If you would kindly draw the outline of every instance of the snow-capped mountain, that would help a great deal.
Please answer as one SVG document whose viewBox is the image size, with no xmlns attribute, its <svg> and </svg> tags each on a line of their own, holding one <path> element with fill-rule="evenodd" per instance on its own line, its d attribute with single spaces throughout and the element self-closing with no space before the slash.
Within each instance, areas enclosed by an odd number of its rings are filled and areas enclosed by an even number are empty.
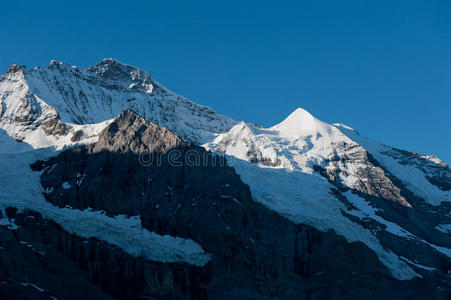
<svg viewBox="0 0 451 300">
<path fill-rule="evenodd" d="M 419 243 L 450 256 L 449 238 L 440 232 L 440 223 L 449 224 L 451 190 L 439 183 L 449 181 L 450 171 L 447 165 L 435 157 L 431 158 L 389 147 L 362 137 L 354 130 L 344 125 L 329 125 L 317 119 L 300 107 L 280 123 L 270 128 L 262 128 L 243 122 L 236 125 L 228 132 L 217 136 L 211 143 L 204 145 L 208 148 L 216 149 L 238 159 L 233 164 L 245 183 L 249 184 L 255 200 L 296 222 L 308 224 L 323 231 L 333 229 L 351 241 L 362 241 L 375 251 L 381 259 L 401 280 L 414 275 L 392 252 L 402 255 L 385 241 L 385 234 L 397 236 L 396 247 L 404 243 L 413 247 Z"/>
<path fill-rule="evenodd" d="M 127 255 L 165 264 L 183 263 L 206 272 L 207 283 L 188 276 L 189 286 L 195 290 L 194 298 L 205 284 L 208 297 L 268 297 L 272 294 L 282 298 L 296 298 L 295 294 L 338 297 L 377 297 L 390 291 L 376 288 L 378 280 L 388 280 L 400 298 L 425 295 L 433 291 L 438 297 L 451 294 L 451 171 L 446 163 L 435 157 L 393 148 L 362 136 L 355 130 L 343 124 L 326 124 L 300 107 L 279 124 L 266 129 L 245 121 L 239 122 L 214 112 L 170 91 L 155 81 L 144 70 L 110 59 L 105 59 L 94 66 L 84 69 L 53 61 L 48 66 L 29 69 L 14 64 L 0 80 L 0 165 L 2 169 L 0 201 L 0 224 L 18 231 L 16 222 L 30 209 L 57 223 L 64 231 L 86 239 L 93 238 L 117 247 Z M 189 164 L 181 170 L 172 166 L 144 168 L 138 163 L 141 154 L 160 145 L 186 153 L 225 153 L 228 165 L 219 167 L 210 162 L 199 169 Z M 343 295 L 335 294 L 344 287 L 338 284 L 329 295 L 317 290 L 324 284 L 337 284 L 342 275 L 357 282 Z M 12 207 L 18 208 L 18 215 L 13 218 L 6 210 Z M 150 274 L 138 280 L 153 280 Z M 228 276 L 238 276 L 226 285 Z M 29 169 L 31 163 L 41 172 Z M 189 267 L 183 272 L 198 272 Z M 329 251 L 331 261 L 323 257 Z M 118 292 L 110 286 L 109 294 Z M 149 283 L 145 290 L 156 286 Z M 234 291 L 225 294 L 226 287 Z M 154 291 L 154 297 L 164 297 Z M 328 261 L 327 267 L 320 260 Z"/>
<path fill-rule="evenodd" d="M 64 63 L 53 61 L 46 67 L 38 67 L 28 70 L 24 66 L 12 65 L 0 80 L 0 91 L 2 106 L 0 111 L 1 121 L 0 127 L 17 140 L 23 140 L 34 147 L 43 147 L 58 144 L 62 145 L 99 132 L 88 125 L 107 121 L 117 116 L 126 108 L 131 108 L 149 120 L 161 126 L 166 126 L 185 139 L 194 142 L 200 142 L 208 138 L 211 134 L 228 130 L 237 123 L 229 118 L 219 115 L 207 107 L 196 104 L 170 91 L 152 79 L 149 74 L 135 67 L 123 64 L 113 59 L 104 59 L 99 63 L 86 69 L 82 70 Z M 86 125 L 85 130 L 79 125 Z"/>
</svg>

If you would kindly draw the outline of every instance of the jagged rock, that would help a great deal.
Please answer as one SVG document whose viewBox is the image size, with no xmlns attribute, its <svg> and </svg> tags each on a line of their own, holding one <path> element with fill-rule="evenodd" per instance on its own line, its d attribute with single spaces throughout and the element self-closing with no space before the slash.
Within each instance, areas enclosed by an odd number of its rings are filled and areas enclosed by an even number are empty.
<svg viewBox="0 0 451 300">
<path fill-rule="evenodd" d="M 22 72 L 26 70 L 26 66 L 22 65 L 12 64 L 14 65 L 9 66 L 9 69 L 8 67 L 7 73 L 11 73 Z"/>
<path fill-rule="evenodd" d="M 77 130 L 73 135 L 71 138 L 72 143 L 73 142 L 77 142 L 80 141 L 83 135 L 84 134 L 82 130 Z"/>
<path fill-rule="evenodd" d="M 137 114 L 130 109 L 126 109 L 106 128 L 100 133 L 98 141 L 93 146 L 89 145 L 87 148 L 89 153 L 97 153 L 102 151 L 117 152 L 131 152 L 135 154 L 140 154 L 145 151 L 149 152 L 165 153 L 170 149 L 177 147 L 184 147 L 185 145 L 179 137 L 173 133 L 167 128 L 162 128 L 152 123 L 147 121 L 142 117 Z"/>
</svg>

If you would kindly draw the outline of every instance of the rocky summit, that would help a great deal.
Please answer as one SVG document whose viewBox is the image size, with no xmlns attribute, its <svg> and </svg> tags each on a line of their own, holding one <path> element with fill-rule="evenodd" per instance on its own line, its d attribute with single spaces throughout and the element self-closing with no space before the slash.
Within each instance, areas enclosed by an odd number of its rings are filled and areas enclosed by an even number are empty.
<svg viewBox="0 0 451 300">
<path fill-rule="evenodd" d="M 176 94 L 161 85 L 148 72 L 112 59 L 105 59 L 86 70 L 53 60 L 49 66 L 30 68 L 13 64 L 0 80 L 0 299 L 59 299 L 292 299 L 450 299 L 451 293 L 451 171 L 448 165 L 435 156 L 397 149 L 362 136 L 355 130 L 343 124 L 326 124 L 300 107 L 280 123 L 267 128 L 242 120 L 234 120 Z"/>
</svg>

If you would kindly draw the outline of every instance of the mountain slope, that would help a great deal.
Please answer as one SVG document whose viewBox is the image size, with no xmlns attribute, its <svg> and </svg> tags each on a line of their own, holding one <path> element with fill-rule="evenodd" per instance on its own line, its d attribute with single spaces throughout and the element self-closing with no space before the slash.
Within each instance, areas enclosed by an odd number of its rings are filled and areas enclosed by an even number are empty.
<svg viewBox="0 0 451 300">
<path fill-rule="evenodd" d="M 365 288 L 369 297 L 378 297 L 382 291 L 376 289 L 373 281 L 364 276 L 369 272 L 394 288 L 390 289 L 403 296 L 409 293 L 389 275 L 406 276 L 416 274 L 401 262 L 379 259 L 368 246 L 360 242 L 349 243 L 335 232 L 320 232 L 309 226 L 301 225 L 282 217 L 254 201 L 248 188 L 230 166 L 199 146 L 187 145 L 171 132 L 148 122 L 130 110 L 126 110 L 102 131 L 96 143 L 66 150 L 53 159 L 33 165 L 43 170 L 41 180 L 46 200 L 61 209 L 72 208 L 76 210 L 103 211 L 117 223 L 122 224 L 124 215 L 140 218 L 142 227 L 163 236 L 168 234 L 189 239 L 183 243 L 193 240 L 208 252 L 209 264 L 195 264 L 205 272 L 204 283 L 205 293 L 212 298 L 235 298 L 263 296 L 272 294 L 279 297 L 320 297 L 338 295 L 340 289 L 346 287 L 345 295 L 350 296 Z M 194 264 L 195 253 L 184 258 L 186 263 Z M 154 159 L 143 164 L 142 154 L 152 155 Z M 143 285 L 133 296 L 140 296 L 148 287 Z M 194 158 L 202 158 L 202 164 L 197 164 Z M 342 284 L 346 281 L 354 281 L 356 285 Z M 322 256 L 327 251 L 329 259 Z M 350 277 L 353 272 L 359 276 Z M 315 279 L 305 280 L 315 275 Z M 325 285 L 329 289 L 319 289 Z"/>
<path fill-rule="evenodd" d="M 212 143 L 204 145 L 208 148 L 216 149 L 238 159 L 233 165 L 246 183 L 250 186 L 255 199 L 268 207 L 297 222 L 308 224 L 322 230 L 331 228 L 351 241 L 359 240 L 364 242 L 375 251 L 400 279 L 415 276 L 398 256 L 390 252 L 400 255 L 400 251 L 396 250 L 400 243 L 413 250 L 418 242 L 423 243 L 428 252 L 434 252 L 438 249 L 447 256 L 451 255 L 449 238 L 434 227 L 442 222 L 449 223 L 449 216 L 442 214 L 437 218 L 438 211 L 449 211 L 446 193 L 441 197 L 445 205 L 432 207 L 430 198 L 420 199 L 403 192 L 404 186 L 383 168 L 364 147 L 344 134 L 336 127 L 321 122 L 302 109 L 298 109 L 281 123 L 268 129 L 260 128 L 241 122 L 227 133 L 219 135 Z M 385 235 L 396 236 L 395 243 L 389 241 Z M 414 254 L 415 259 L 428 261 L 426 255 L 421 258 Z M 449 170 L 444 166 L 438 166 L 444 172 L 449 174 Z M 430 190 L 434 190 L 436 186 L 429 184 Z M 414 208 L 409 201 L 415 204 Z"/>
<path fill-rule="evenodd" d="M 38 67 L 28 70 L 24 67 L 13 65 L 0 80 L 0 91 L 2 106 L 0 113 L 1 119 L 0 127 L 7 131 L 9 135 L 17 139 L 23 139 L 35 147 L 50 146 L 50 142 L 57 143 L 67 135 L 73 136 L 79 128 L 75 125 L 99 123 L 116 117 L 126 108 L 131 108 L 149 120 L 162 126 L 166 126 L 188 141 L 199 142 L 216 132 L 228 131 L 236 122 L 229 118 L 217 114 L 208 107 L 198 105 L 168 90 L 155 81 L 145 72 L 137 68 L 120 63 L 113 59 L 104 59 L 100 63 L 83 70 L 65 64 L 52 61 L 48 67 Z"/>
<path fill-rule="evenodd" d="M 307 226 L 309 234 L 337 243 L 335 235 L 344 238 L 346 251 L 351 251 L 357 242 L 372 250 L 358 250 L 369 259 L 368 252 L 373 253 L 380 264 L 372 270 L 366 270 L 369 277 L 376 276 L 378 267 L 387 268 L 383 273 L 401 282 L 415 282 L 419 280 L 439 295 L 449 293 L 451 262 L 451 169 L 438 158 L 392 148 L 361 136 L 353 129 L 341 124 L 330 125 L 319 120 L 300 107 L 279 124 L 266 129 L 247 122 L 239 122 L 217 114 L 210 109 L 193 103 L 161 86 L 142 70 L 109 58 L 84 70 L 54 61 L 47 67 L 37 67 L 30 70 L 14 64 L 0 80 L 0 164 L 3 168 L 1 207 L 31 208 L 54 220 L 65 229 L 80 236 L 94 236 L 133 255 L 140 252 L 141 246 L 162 249 L 157 256 L 150 253 L 147 259 L 157 261 L 182 262 L 204 268 L 210 254 L 218 256 L 216 241 L 204 237 L 221 232 L 223 228 L 205 229 L 203 225 L 187 234 L 184 218 L 172 224 L 174 206 L 170 208 L 159 202 L 159 213 L 140 209 L 141 181 L 145 182 L 144 174 L 127 171 L 136 184 L 112 197 L 108 192 L 117 189 L 105 184 L 113 179 L 121 186 L 127 183 L 113 173 L 100 176 L 95 169 L 112 168 L 120 175 L 124 172 L 119 165 L 124 164 L 133 169 L 141 169 L 135 162 L 154 150 L 163 155 L 170 149 L 175 148 L 197 147 L 196 154 L 204 153 L 199 144 L 219 155 L 225 154 L 228 163 L 248 186 L 253 202 L 246 198 L 247 214 L 265 216 L 249 228 L 253 241 L 259 240 L 255 235 L 265 236 L 265 244 L 286 243 L 285 253 L 291 252 L 296 243 L 296 226 Z M 59 161 L 43 173 L 43 188 L 39 186 L 39 174 L 27 170 L 27 165 L 38 159 L 46 160 L 65 149 Z M 129 226 L 139 229 L 142 235 L 158 234 L 142 242 L 130 240 L 120 231 Z M 214 203 L 240 217 L 242 213 L 225 204 L 222 194 L 209 195 L 204 205 Z M 187 216 L 202 216 L 207 219 L 212 212 L 203 206 L 204 210 L 186 209 Z M 98 195 L 83 190 L 85 179 L 104 191 Z M 285 238 L 278 240 L 270 235 L 281 235 L 284 226 L 268 228 L 266 221 L 295 229 L 285 232 Z M 164 234 L 174 235 L 186 242 L 180 244 L 164 241 Z M 105 226 L 119 235 L 107 236 L 95 229 Z M 70 225 L 78 218 L 83 218 L 91 227 Z M 240 241 L 232 247 L 240 253 L 247 244 Z M 351 268 L 360 268 L 336 253 L 335 259 L 343 259 Z M 163 183 L 155 195 L 169 193 Z M 318 243 L 316 255 L 325 251 L 325 244 Z M 115 220 L 99 213 L 104 210 L 108 214 L 117 215 Z M 290 263 L 274 259 L 282 265 L 291 269 Z M 332 272 L 328 280 L 338 280 L 337 273 Z M 229 225 L 234 233 L 245 229 L 237 227 Z M 265 251 L 260 264 L 264 265 L 268 257 Z M 248 278 L 241 273 L 241 280 L 249 285 Z M 214 186 L 221 180 L 211 179 L 210 185 Z M 119 158 L 120 164 L 106 163 Z M 278 217 L 270 216 L 268 210 L 277 213 Z M 204 178 L 223 178 L 212 174 Z M 235 188 L 243 183 L 236 182 L 230 187 Z M 48 176 L 55 169 L 59 175 Z M 78 150 L 86 144 L 86 152 Z M 362 279 L 361 283 L 369 287 L 369 283 Z M 286 285 L 277 280 L 279 288 Z M 75 166 L 86 169 L 71 170 Z M 66 204 L 77 209 L 65 208 Z M 330 262 L 333 269 L 337 262 Z"/>
</svg>

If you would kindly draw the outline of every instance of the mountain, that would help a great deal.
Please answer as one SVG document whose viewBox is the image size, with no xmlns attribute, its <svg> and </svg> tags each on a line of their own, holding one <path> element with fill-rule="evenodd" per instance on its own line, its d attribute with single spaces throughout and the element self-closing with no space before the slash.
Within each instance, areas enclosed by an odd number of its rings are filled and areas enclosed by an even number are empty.
<svg viewBox="0 0 451 300">
<path fill-rule="evenodd" d="M 85 293 L 97 293 L 106 298 L 280 298 L 284 299 L 351 298 L 428 298 L 445 299 L 451 295 L 451 171 L 448 165 L 436 157 L 393 148 L 362 136 L 355 130 L 343 124 L 326 124 L 300 107 L 280 123 L 269 128 L 225 117 L 168 90 L 138 68 L 110 59 L 105 59 L 86 70 L 53 61 L 48 66 L 29 69 L 14 64 L 0 80 L 0 187 L 0 229 L 5 233 L 0 241 L 0 294 L 12 298 L 20 295 L 70 298 L 71 292 L 88 280 L 92 285 Z M 71 265 L 65 274 L 60 267 L 52 269 L 53 257 L 60 266 Z M 57 280 L 70 283 L 68 288 Z M 15 264 L 7 263 L 12 256 Z"/>
<path fill-rule="evenodd" d="M 34 147 L 39 147 L 68 143 L 67 137 L 77 139 L 78 130 L 85 131 L 79 126 L 98 123 L 109 120 L 117 116 L 126 108 L 131 108 L 145 118 L 159 125 L 168 127 L 186 140 L 200 142 L 214 133 L 227 131 L 236 123 L 234 120 L 217 114 L 208 107 L 198 105 L 170 91 L 155 81 L 145 72 L 137 68 L 120 63 L 113 59 L 104 59 L 99 63 L 84 70 L 62 63 L 52 61 L 48 67 L 39 67 L 29 70 L 22 66 L 12 65 L 0 80 L 0 92 L 2 96 L 1 121 L 0 127 L 6 131 L 8 135 L 26 142 Z"/>
</svg>

